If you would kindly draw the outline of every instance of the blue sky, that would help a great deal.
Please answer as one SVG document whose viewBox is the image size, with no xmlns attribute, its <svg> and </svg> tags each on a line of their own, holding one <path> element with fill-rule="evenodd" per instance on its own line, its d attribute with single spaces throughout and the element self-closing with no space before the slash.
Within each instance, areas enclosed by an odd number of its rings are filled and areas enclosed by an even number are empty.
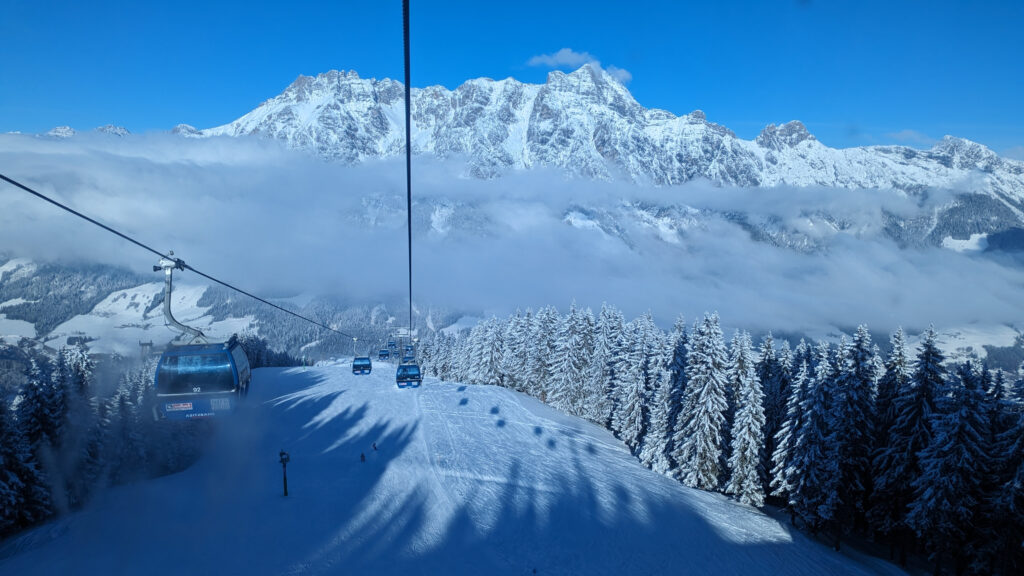
<svg viewBox="0 0 1024 576">
<path fill-rule="evenodd" d="M 931 0 L 729 0 L 689 3 L 676 1 L 588 2 L 517 1 L 503 2 L 412 0 L 413 85 L 457 86 L 466 79 L 484 76 L 542 83 L 554 64 L 569 70 L 589 58 L 620 74 L 640 104 L 682 114 L 696 109 L 745 138 L 753 138 L 766 125 L 800 118 L 823 143 L 836 147 L 896 143 L 926 148 L 947 133 L 982 142 L 999 153 L 1024 159 L 1024 65 L 1023 2 Z M 332 69 L 356 70 L 361 76 L 402 78 L 401 0 L 307 2 L 111 1 L 0 0 L 0 131 L 42 132 L 64 123 L 82 131 L 110 122 L 136 132 L 167 130 L 181 122 L 204 128 L 228 123 L 284 89 L 300 74 L 313 75 Z"/>
</svg>

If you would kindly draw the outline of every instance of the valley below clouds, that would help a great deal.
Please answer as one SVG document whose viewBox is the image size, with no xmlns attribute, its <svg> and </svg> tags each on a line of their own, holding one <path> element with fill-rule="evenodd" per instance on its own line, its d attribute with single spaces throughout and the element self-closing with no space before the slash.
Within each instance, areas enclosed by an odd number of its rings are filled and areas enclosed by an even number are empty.
<svg viewBox="0 0 1024 576">
<path fill-rule="evenodd" d="M 571 302 L 595 308 L 608 301 L 633 316 L 649 311 L 666 327 L 682 312 L 689 321 L 706 311 L 718 311 L 727 326 L 822 336 L 866 323 L 875 331 L 890 331 L 901 325 L 913 334 L 933 323 L 939 328 L 1024 325 L 1020 300 L 1024 271 L 1018 258 L 985 252 L 959 252 L 925 244 L 909 245 L 893 240 L 892 223 L 923 222 L 955 197 L 951 191 L 930 190 L 911 196 L 899 191 L 805 187 L 735 188 L 697 180 L 681 186 L 647 187 L 624 181 L 596 181 L 570 177 L 554 168 L 512 171 L 488 180 L 475 179 L 459 157 L 440 161 L 419 156 L 413 163 L 413 286 L 416 305 L 437 305 L 479 316 L 553 304 L 565 310 Z M 399 157 L 346 165 L 326 162 L 271 140 L 220 137 L 197 139 L 154 133 L 120 138 L 104 134 L 80 134 L 71 139 L 0 134 L 0 172 L 162 251 L 170 250 L 197 269 L 270 298 L 319 293 L 368 304 L 402 298 L 407 286 L 404 162 Z M 97 262 L 148 273 L 156 259 L 148 253 L 6 183 L 0 189 L 0 253 L 49 261 Z"/>
</svg>

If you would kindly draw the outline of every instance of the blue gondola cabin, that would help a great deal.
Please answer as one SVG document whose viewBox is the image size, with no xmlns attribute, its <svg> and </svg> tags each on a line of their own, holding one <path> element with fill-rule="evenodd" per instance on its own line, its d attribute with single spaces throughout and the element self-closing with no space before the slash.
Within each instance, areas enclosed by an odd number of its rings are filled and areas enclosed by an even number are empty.
<svg viewBox="0 0 1024 576">
<path fill-rule="evenodd" d="M 352 363 L 352 373 L 358 375 L 370 374 L 372 369 L 371 359 L 368 357 L 355 357 Z"/>
<path fill-rule="evenodd" d="M 396 384 L 399 388 L 410 387 L 419 387 L 422 382 L 422 375 L 418 364 L 412 363 L 399 365 L 396 372 Z"/>
<path fill-rule="evenodd" d="M 156 370 L 155 382 L 157 402 L 153 413 L 157 419 L 180 420 L 226 415 L 235 411 L 241 398 L 247 394 L 251 378 L 251 370 L 246 354 L 236 339 L 232 338 L 228 343 L 172 345 L 162 354 Z"/>
</svg>

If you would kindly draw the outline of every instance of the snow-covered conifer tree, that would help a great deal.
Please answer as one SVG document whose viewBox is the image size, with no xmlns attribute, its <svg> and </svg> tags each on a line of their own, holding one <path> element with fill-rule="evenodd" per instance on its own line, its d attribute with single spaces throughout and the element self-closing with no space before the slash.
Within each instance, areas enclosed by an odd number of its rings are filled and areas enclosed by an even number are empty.
<svg viewBox="0 0 1024 576">
<path fill-rule="evenodd" d="M 527 366 L 528 382 L 527 393 L 546 402 L 550 380 L 550 362 L 554 355 L 560 317 L 556 309 L 551 305 L 538 310 L 534 318 L 530 339 L 531 343 Z"/>
<path fill-rule="evenodd" d="M 904 334 L 901 327 L 890 338 L 890 351 L 886 361 L 884 374 L 878 381 L 874 412 L 875 418 L 873 445 L 871 456 L 872 485 L 876 484 L 876 480 L 887 471 L 878 467 L 887 465 L 888 460 L 881 456 L 889 444 L 890 431 L 894 425 L 897 417 L 895 401 L 896 395 L 908 388 L 910 376 L 910 365 L 907 354 Z M 884 498 L 885 492 L 873 492 L 870 498 L 868 518 L 872 528 L 884 534 L 889 532 L 893 520 L 897 513 L 890 509 Z"/>
<path fill-rule="evenodd" d="M 587 371 L 593 350 L 593 341 L 592 326 L 588 325 L 585 312 L 578 310 L 574 301 L 567 316 L 563 319 L 556 343 L 555 353 L 550 366 L 552 384 L 548 400 L 551 405 L 565 413 L 580 416 L 584 407 Z"/>
<path fill-rule="evenodd" d="M 672 456 L 675 451 L 675 439 L 676 433 L 682 426 L 679 416 L 682 410 L 686 387 L 687 346 L 689 338 L 684 317 L 680 315 L 675 322 L 674 329 L 669 341 L 670 350 L 669 371 L 669 389 L 665 429 L 665 435 L 664 458 L 670 470 L 674 470 L 678 465 Z"/>
<path fill-rule="evenodd" d="M 732 432 L 732 450 L 728 464 L 730 476 L 726 489 L 726 493 L 735 494 L 741 502 L 760 507 L 764 502 L 762 461 L 761 452 L 764 446 L 764 426 L 763 395 L 755 368 L 750 335 L 744 332 L 739 335 L 732 360 L 732 377 L 737 387 L 737 404 Z"/>
<path fill-rule="evenodd" d="M 766 457 L 770 458 L 775 449 L 775 436 L 782 425 L 786 415 L 786 405 L 788 397 L 788 390 L 782 390 L 783 379 L 781 377 L 781 369 L 774 345 L 774 341 L 771 332 L 762 338 L 756 365 L 757 376 L 761 384 L 764 395 L 764 405 L 765 425 L 764 432 Z"/>
<path fill-rule="evenodd" d="M 615 369 L 617 384 L 617 394 L 612 403 L 614 409 L 611 419 L 611 431 L 622 440 L 627 432 L 626 428 L 632 426 L 636 428 L 630 432 L 636 436 L 636 446 L 642 440 L 646 421 L 644 414 L 645 407 L 644 384 L 641 364 L 643 360 L 642 339 L 635 320 L 624 326 L 623 345 Z M 627 400 L 630 395 L 634 395 L 637 401 L 635 405 L 627 404 Z"/>
<path fill-rule="evenodd" d="M 797 470 L 793 465 L 794 446 L 798 432 L 803 424 L 803 412 L 801 407 L 808 389 L 808 370 L 806 362 L 801 362 L 799 369 L 792 383 L 787 404 L 787 415 L 782 425 L 776 435 L 776 448 L 772 456 L 771 487 L 773 495 L 786 498 L 787 502 L 795 487 Z"/>
<path fill-rule="evenodd" d="M 907 533 L 906 510 L 913 498 L 912 484 L 921 474 L 919 455 L 931 442 L 930 423 L 938 391 L 944 389 L 946 372 L 943 366 L 944 356 L 937 347 L 935 329 L 929 328 L 923 335 L 911 376 L 895 393 L 892 410 L 895 417 L 888 434 L 887 443 L 876 452 L 871 466 L 875 472 L 871 514 L 873 528 L 885 534 L 894 534 L 899 547 L 901 565 L 906 563 Z"/>
<path fill-rule="evenodd" d="M 11 417 L 7 402 L 3 400 L 0 404 L 0 535 L 5 535 L 12 532 L 18 527 L 20 510 L 24 505 L 23 497 L 24 487 L 22 479 L 14 472 L 17 456 L 12 449 L 12 445 L 17 432 Z"/>
<path fill-rule="evenodd" d="M 992 521 L 992 542 L 988 550 L 991 560 L 989 571 L 994 574 L 1024 574 L 1024 494 L 1024 378 L 1014 383 L 1014 393 L 1004 400 L 1000 420 L 1005 419 L 1005 426 L 997 436 L 993 461 L 995 468 L 995 486 L 988 497 L 989 501 L 982 512 L 991 511 L 986 515 Z"/>
<path fill-rule="evenodd" d="M 594 352 L 589 370 L 592 380 L 591 388 L 598 390 L 598 400 L 592 404 L 588 413 L 588 419 L 601 425 L 608 429 L 612 429 L 612 419 L 617 406 L 618 391 L 620 379 L 618 368 L 621 364 L 624 351 L 624 319 L 622 313 L 612 306 L 603 303 L 596 325 L 594 344 Z"/>
<path fill-rule="evenodd" d="M 987 435 L 989 425 L 985 408 L 985 395 L 979 375 L 969 363 L 962 363 L 948 384 L 937 390 L 935 410 L 929 416 L 930 442 L 919 452 L 920 474 L 912 481 L 913 499 L 909 504 L 906 522 L 924 542 L 930 558 L 938 564 L 948 560 L 960 572 L 973 550 L 971 544 L 975 510 L 981 496 L 981 484 L 989 471 L 990 461 L 982 439 Z"/>
<path fill-rule="evenodd" d="M 710 490 L 716 489 L 721 471 L 721 433 L 726 407 L 726 385 L 728 360 L 717 314 L 705 315 L 700 327 L 693 334 L 688 351 L 687 379 L 688 383 L 682 411 L 680 415 L 684 423 L 674 438 L 676 448 L 673 457 L 679 465 L 678 475 L 682 482 L 688 486 Z"/>
<path fill-rule="evenodd" d="M 637 351 L 639 362 L 639 376 L 642 382 L 643 424 L 644 435 L 641 441 L 641 453 L 648 440 L 648 434 L 653 426 L 651 419 L 651 408 L 659 383 L 660 374 L 667 366 L 669 362 L 669 350 L 663 334 L 657 327 L 649 311 L 635 321 L 635 347 Z M 655 450 L 663 449 L 663 440 L 654 438 Z M 648 448 L 648 463 L 653 463 L 654 453 Z"/>
<path fill-rule="evenodd" d="M 19 427 L 14 412 L 10 409 L 5 401 L 0 401 L 0 535 L 9 533 L 42 520 L 51 514 L 49 492 L 45 478 L 38 468 L 37 463 L 26 439 Z"/>
<path fill-rule="evenodd" d="M 44 394 L 45 385 L 41 369 L 34 358 L 30 358 L 30 364 L 27 376 L 27 381 L 20 392 L 21 400 L 18 406 L 18 415 L 17 420 L 22 434 L 32 451 L 35 452 L 39 445 L 49 441 L 44 431 L 46 416 L 46 410 Z"/>
<path fill-rule="evenodd" d="M 506 329 L 501 321 L 493 316 L 485 323 L 482 344 L 483 352 L 479 375 L 480 383 L 490 385 L 502 385 L 500 366 L 500 361 L 503 355 L 503 335 Z"/>
<path fill-rule="evenodd" d="M 528 332 L 530 317 L 529 310 L 525 317 L 517 310 L 515 314 L 509 318 L 503 338 L 504 345 L 499 364 L 499 369 L 505 386 L 518 391 L 523 391 L 524 376 L 523 371 L 526 364 Z"/>
<path fill-rule="evenodd" d="M 842 528 L 851 528 L 855 524 L 863 528 L 866 511 L 868 507 L 867 497 L 871 486 L 871 456 L 874 416 L 874 387 L 878 379 L 870 333 L 865 325 L 860 325 L 849 347 L 841 347 L 837 357 L 839 367 L 833 401 L 832 427 L 834 432 L 841 476 L 839 484 L 839 498 L 842 503 L 837 516 Z"/>
<path fill-rule="evenodd" d="M 790 495 L 790 506 L 814 532 L 832 523 L 836 509 L 840 502 L 838 496 L 838 485 L 840 478 L 835 435 L 832 425 L 831 396 L 834 390 L 835 377 L 828 344 L 821 341 L 816 348 L 816 366 L 814 378 L 807 383 L 808 388 L 802 404 L 802 421 L 794 441 L 790 475 L 795 479 L 794 487 Z"/>
<path fill-rule="evenodd" d="M 671 468 L 666 447 L 672 435 L 669 416 L 672 400 L 672 378 L 670 370 L 663 368 L 656 391 L 650 402 L 649 420 L 650 422 L 648 430 L 640 456 L 641 463 L 662 474 L 668 475 Z"/>
</svg>

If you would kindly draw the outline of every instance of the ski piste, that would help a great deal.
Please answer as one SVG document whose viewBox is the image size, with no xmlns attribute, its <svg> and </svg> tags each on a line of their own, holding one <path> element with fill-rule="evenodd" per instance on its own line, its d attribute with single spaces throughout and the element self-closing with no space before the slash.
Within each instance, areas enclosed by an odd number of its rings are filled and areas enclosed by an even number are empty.
<svg viewBox="0 0 1024 576">
<path fill-rule="evenodd" d="M 247 401 L 232 419 L 218 422 L 200 460 L 178 474 L 110 488 L 85 508 L 12 538 L 0 546 L 0 573 L 7 574 L 285 574 L 544 574 L 657 574 L 678 572 L 728 574 L 903 574 L 891 564 L 850 551 L 836 552 L 769 516 L 722 495 L 691 489 L 643 467 L 613 435 L 590 423 L 560 413 L 534 399 L 503 388 L 444 382 L 428 377 L 420 388 L 397 389 L 391 364 L 383 363 L 369 375 L 352 375 L 350 359 L 312 367 L 256 369 Z M 288 452 L 288 497 L 283 496 L 280 451 Z"/>
</svg>

